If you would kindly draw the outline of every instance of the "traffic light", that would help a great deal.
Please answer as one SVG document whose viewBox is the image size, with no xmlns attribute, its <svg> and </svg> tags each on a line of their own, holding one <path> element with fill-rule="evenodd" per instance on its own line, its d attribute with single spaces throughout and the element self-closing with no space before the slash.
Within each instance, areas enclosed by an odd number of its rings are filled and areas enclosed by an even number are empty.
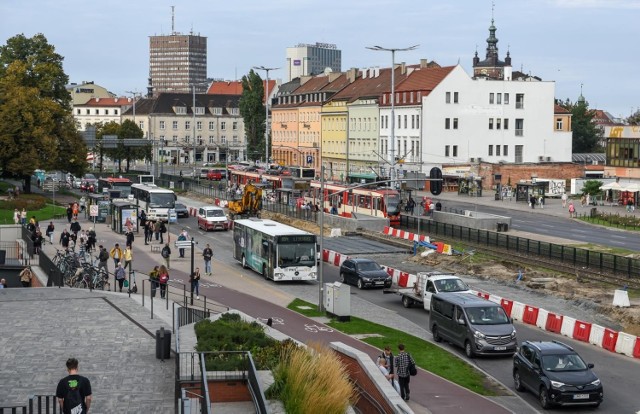
<svg viewBox="0 0 640 414">
<path fill-rule="evenodd" d="M 430 171 L 430 178 L 432 179 L 430 182 L 430 190 L 433 195 L 437 195 L 441 194 L 443 186 L 442 183 L 442 171 L 437 167 L 433 167 Z"/>
</svg>

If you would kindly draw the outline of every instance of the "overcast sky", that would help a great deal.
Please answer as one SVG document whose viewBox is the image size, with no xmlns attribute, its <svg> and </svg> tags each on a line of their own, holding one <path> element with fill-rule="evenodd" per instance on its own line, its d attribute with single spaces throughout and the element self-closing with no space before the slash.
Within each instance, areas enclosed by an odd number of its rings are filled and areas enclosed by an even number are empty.
<svg viewBox="0 0 640 414">
<path fill-rule="evenodd" d="M 0 0 L 0 39 L 4 45 L 7 39 L 22 32 L 29 37 L 41 32 L 64 58 L 64 68 L 72 82 L 92 81 L 119 95 L 132 90 L 146 92 L 149 61 L 149 36 L 171 33 L 171 6 L 175 5 L 175 30 L 184 33 L 192 32 L 208 37 L 208 78 L 240 79 L 252 66 L 285 67 L 285 49 L 300 43 L 334 43 L 342 52 L 343 70 L 353 67 L 390 66 L 390 53 L 369 51 L 364 47 L 375 45 L 398 48 L 419 44 L 418 50 L 397 54 L 396 62 L 418 63 L 420 58 L 427 58 L 445 66 L 460 63 L 469 74 L 475 48 L 483 60 L 492 13 L 492 0 L 350 0 L 334 2 L 299 0 L 182 0 L 112 0 L 108 1 L 48 0 Z M 626 117 L 640 107 L 640 47 L 640 0 L 495 0 L 494 16 L 500 58 L 504 59 L 507 49 L 511 52 L 513 68 L 556 82 L 556 97 L 576 101 L 583 83 L 583 93 L 592 108 L 604 109 L 616 116 Z M 282 68 L 269 76 L 282 79 L 287 75 Z"/>
</svg>

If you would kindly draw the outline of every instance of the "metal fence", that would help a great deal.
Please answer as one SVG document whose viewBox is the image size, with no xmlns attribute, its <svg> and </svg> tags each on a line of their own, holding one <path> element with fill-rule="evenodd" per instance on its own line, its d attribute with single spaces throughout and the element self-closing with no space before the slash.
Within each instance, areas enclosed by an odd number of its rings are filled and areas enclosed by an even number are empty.
<svg viewBox="0 0 640 414">
<path fill-rule="evenodd" d="M 59 404 L 55 395 L 31 395 L 26 404 L 9 404 L 4 406 L 0 406 L 0 414 L 10 413 L 13 414 L 56 414 L 60 412 Z"/>
<path fill-rule="evenodd" d="M 401 220 L 401 227 L 410 230 L 418 230 L 422 233 L 454 239 L 492 247 L 501 248 L 523 254 L 533 255 L 543 258 L 553 259 L 572 266 L 589 268 L 601 272 L 623 275 L 635 281 L 640 271 L 640 260 L 634 258 L 607 253 L 597 252 L 584 249 L 520 237 L 484 229 L 475 229 L 457 225 L 437 222 L 417 217 L 402 215 Z"/>
</svg>

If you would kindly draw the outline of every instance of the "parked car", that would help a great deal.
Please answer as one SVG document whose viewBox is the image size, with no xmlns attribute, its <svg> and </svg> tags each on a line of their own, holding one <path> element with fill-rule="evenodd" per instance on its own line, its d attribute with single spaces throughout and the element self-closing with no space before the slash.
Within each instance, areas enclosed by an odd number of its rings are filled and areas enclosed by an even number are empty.
<svg viewBox="0 0 640 414">
<path fill-rule="evenodd" d="M 92 183 L 88 181 L 84 180 L 83 180 L 80 185 L 80 190 L 86 192 L 90 193 L 94 193 L 96 191 L 96 187 L 95 183 Z"/>
<path fill-rule="evenodd" d="M 367 287 L 373 287 L 390 288 L 392 281 L 391 276 L 376 262 L 370 259 L 364 258 L 349 258 L 344 261 L 340 268 L 340 278 L 341 282 L 349 284 L 354 284 L 360 289 Z"/>
<path fill-rule="evenodd" d="M 189 211 L 187 207 L 184 204 L 180 203 L 175 203 L 175 211 L 178 218 L 188 218 L 189 216 Z"/>
<path fill-rule="evenodd" d="M 592 405 L 597 407 L 603 402 L 603 387 L 598 377 L 592 372 L 593 364 L 588 364 L 577 354 L 573 348 L 559 341 L 545 342 L 524 341 L 513 359 L 513 375 L 515 388 L 519 391 L 529 390 L 537 395 L 542 408 L 546 409 L 553 405 Z"/>
<path fill-rule="evenodd" d="M 203 206 L 198 209 L 197 217 L 198 227 L 206 231 L 219 229 L 227 231 L 230 227 L 230 222 L 223 208 L 216 206 Z"/>
</svg>

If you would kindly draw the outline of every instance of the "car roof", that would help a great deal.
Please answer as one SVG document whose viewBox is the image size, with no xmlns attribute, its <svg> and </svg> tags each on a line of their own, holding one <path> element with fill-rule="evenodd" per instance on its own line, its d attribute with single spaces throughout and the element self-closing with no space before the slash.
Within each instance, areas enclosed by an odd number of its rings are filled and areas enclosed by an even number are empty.
<svg viewBox="0 0 640 414">
<path fill-rule="evenodd" d="M 496 306 L 500 306 L 500 305 L 478 296 L 469 293 L 461 292 L 446 292 L 442 293 L 438 293 L 434 296 L 456 305 L 467 307 L 479 307 Z"/>
<path fill-rule="evenodd" d="M 539 350 L 542 355 L 549 354 L 574 354 L 575 352 L 572 347 L 559 341 L 525 341 L 522 345 L 528 345 Z"/>
<path fill-rule="evenodd" d="M 179 206 L 186 207 L 186 205 L 182 203 L 175 203 L 175 206 Z"/>
<path fill-rule="evenodd" d="M 346 260 L 350 260 L 354 262 L 355 263 L 362 263 L 375 262 L 374 260 L 367 258 L 350 258 Z"/>
<path fill-rule="evenodd" d="M 209 205 L 211 206 L 205 206 L 199 207 L 206 210 L 225 210 L 221 207 L 219 206 L 215 206 Z"/>
</svg>

